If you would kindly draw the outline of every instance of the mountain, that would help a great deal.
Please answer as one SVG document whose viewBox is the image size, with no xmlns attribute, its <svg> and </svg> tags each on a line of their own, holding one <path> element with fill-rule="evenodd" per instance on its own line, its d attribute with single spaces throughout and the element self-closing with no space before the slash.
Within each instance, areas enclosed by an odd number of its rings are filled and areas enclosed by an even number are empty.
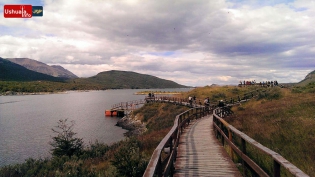
<svg viewBox="0 0 315 177">
<path fill-rule="evenodd" d="M 306 75 L 305 79 L 304 79 L 297 84 L 299 86 L 305 86 L 310 83 L 315 82 L 315 70 L 311 72 L 307 75 Z"/>
<path fill-rule="evenodd" d="M 64 79 L 54 77 L 49 75 L 43 74 L 38 72 L 32 71 L 22 66 L 0 57 L 0 81 L 36 81 L 40 80 L 53 81 L 60 81 Z"/>
<path fill-rule="evenodd" d="M 7 58 L 7 60 L 20 65 L 30 70 L 45 74 L 50 75 L 55 77 L 70 78 L 68 79 L 78 78 L 78 77 L 69 71 L 65 69 L 61 66 L 57 65 L 50 66 L 46 64 L 32 59 L 24 58 Z"/>
<path fill-rule="evenodd" d="M 85 84 L 97 84 L 102 85 L 103 88 L 126 89 L 148 88 L 182 88 L 186 87 L 186 86 L 178 84 L 175 82 L 168 80 L 163 79 L 153 76 L 144 74 L 140 74 L 135 72 L 127 71 L 121 71 L 114 70 L 110 71 L 102 72 L 93 77 L 76 79 L 74 80 L 76 83 Z"/>
</svg>

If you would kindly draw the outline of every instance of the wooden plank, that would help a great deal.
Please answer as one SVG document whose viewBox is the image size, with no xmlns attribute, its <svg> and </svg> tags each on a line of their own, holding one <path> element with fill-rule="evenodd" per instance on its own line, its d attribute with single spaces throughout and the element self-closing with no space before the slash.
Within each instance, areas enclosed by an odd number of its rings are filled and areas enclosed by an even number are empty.
<svg viewBox="0 0 315 177">
<path fill-rule="evenodd" d="M 241 177 L 241 174 L 234 163 L 230 158 L 226 152 L 215 137 L 213 130 L 212 123 L 212 115 L 203 118 L 192 121 L 190 125 L 184 130 L 179 142 L 178 151 L 177 157 L 175 165 L 175 172 L 174 176 L 208 176 Z"/>
</svg>

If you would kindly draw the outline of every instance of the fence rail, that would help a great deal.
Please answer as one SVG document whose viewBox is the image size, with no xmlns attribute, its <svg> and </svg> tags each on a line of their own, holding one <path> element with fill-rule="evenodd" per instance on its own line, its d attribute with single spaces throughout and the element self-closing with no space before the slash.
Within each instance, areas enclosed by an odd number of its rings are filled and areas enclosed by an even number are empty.
<svg viewBox="0 0 315 177">
<path fill-rule="evenodd" d="M 216 137 L 220 139 L 223 146 L 228 145 L 232 160 L 235 153 L 242 159 L 243 175 L 244 177 L 249 169 L 253 176 L 269 176 L 280 177 L 281 173 L 281 167 L 287 170 L 292 175 L 298 177 L 310 177 L 288 161 L 279 154 L 271 150 L 257 142 L 248 136 L 227 123 L 223 118 L 231 114 L 232 115 L 231 106 L 247 101 L 261 93 L 267 92 L 265 90 L 255 90 L 245 94 L 243 98 L 237 97 L 238 98 L 233 98 L 229 101 L 225 100 L 225 107 L 214 108 L 214 104 L 211 108 L 208 108 L 201 106 L 194 107 L 176 116 L 173 127 L 162 140 L 154 151 L 144 174 L 143 177 L 164 176 L 173 176 L 174 164 L 176 159 L 178 143 L 183 130 L 192 119 L 199 118 L 208 114 L 213 111 L 213 125 Z M 268 174 L 256 161 L 249 157 L 247 146 L 250 146 L 272 158 L 273 164 L 272 174 Z M 188 100 L 184 99 L 168 97 L 157 97 L 152 99 L 146 99 L 147 102 L 155 101 L 169 102 L 189 106 Z M 236 137 L 240 138 L 240 143 L 235 142 Z"/>
<path fill-rule="evenodd" d="M 270 175 L 276 177 L 280 177 L 281 173 L 281 167 L 285 169 L 292 175 L 298 177 L 307 177 L 309 176 L 288 161 L 279 154 L 273 151 L 257 142 L 253 139 L 238 130 L 224 120 L 223 117 L 230 113 L 225 110 L 229 110 L 222 108 L 218 108 L 214 110 L 213 117 L 213 125 L 217 139 L 221 139 L 222 146 L 227 145 L 229 146 L 230 155 L 231 155 L 233 159 L 233 153 L 236 153 L 242 160 L 243 176 L 247 176 L 246 173 L 247 168 L 252 174 L 260 176 L 266 177 Z M 273 164 L 272 174 L 268 174 L 264 169 L 261 168 L 262 164 L 258 164 L 258 163 L 248 156 L 247 147 L 248 145 L 272 158 Z M 240 144 L 235 141 L 236 139 L 241 139 Z"/>
<path fill-rule="evenodd" d="M 168 133 L 162 140 L 154 151 L 152 155 L 146 170 L 143 176 L 147 177 L 158 176 L 172 176 L 174 171 L 174 164 L 176 159 L 177 153 L 177 149 L 180 137 L 184 128 L 188 125 L 191 120 L 196 118 L 200 118 L 213 111 L 202 107 L 196 107 L 188 110 L 176 116 L 173 127 Z"/>
</svg>

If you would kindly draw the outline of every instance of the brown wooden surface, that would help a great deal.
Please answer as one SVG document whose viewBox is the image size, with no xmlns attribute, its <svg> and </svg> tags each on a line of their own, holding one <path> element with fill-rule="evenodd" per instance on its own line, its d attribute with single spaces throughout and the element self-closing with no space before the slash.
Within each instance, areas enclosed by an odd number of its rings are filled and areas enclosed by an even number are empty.
<svg viewBox="0 0 315 177">
<path fill-rule="evenodd" d="M 174 176 L 202 176 L 225 177 L 238 177 L 242 176 L 231 159 L 215 137 L 213 130 L 212 123 L 212 115 L 210 115 L 205 117 L 191 122 L 191 124 L 185 129 L 183 134 L 180 139 L 175 167 L 175 172 Z"/>
</svg>

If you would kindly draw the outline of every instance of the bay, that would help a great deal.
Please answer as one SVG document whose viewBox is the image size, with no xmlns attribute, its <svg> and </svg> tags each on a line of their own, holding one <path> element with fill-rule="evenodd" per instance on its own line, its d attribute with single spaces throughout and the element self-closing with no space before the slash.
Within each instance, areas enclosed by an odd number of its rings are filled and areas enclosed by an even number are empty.
<svg viewBox="0 0 315 177">
<path fill-rule="evenodd" d="M 124 139 L 125 130 L 115 125 L 119 118 L 113 117 L 105 117 L 104 113 L 106 109 L 110 109 L 111 105 L 122 102 L 144 99 L 145 95 L 134 95 L 135 92 L 147 90 L 158 91 L 188 91 L 189 89 L 129 89 L 124 90 L 111 90 L 99 91 L 77 92 L 70 92 L 62 94 L 35 95 L 13 96 L 0 96 L 0 167 L 6 165 L 20 163 L 24 162 L 28 158 L 41 158 L 50 157 L 50 150 L 51 146 L 48 144 L 54 134 L 51 129 L 57 125 L 58 120 L 62 119 L 66 119 L 75 121 L 74 132 L 76 132 L 78 137 L 82 138 L 86 145 L 97 140 L 102 143 L 111 144 L 120 140 Z"/>
</svg>

